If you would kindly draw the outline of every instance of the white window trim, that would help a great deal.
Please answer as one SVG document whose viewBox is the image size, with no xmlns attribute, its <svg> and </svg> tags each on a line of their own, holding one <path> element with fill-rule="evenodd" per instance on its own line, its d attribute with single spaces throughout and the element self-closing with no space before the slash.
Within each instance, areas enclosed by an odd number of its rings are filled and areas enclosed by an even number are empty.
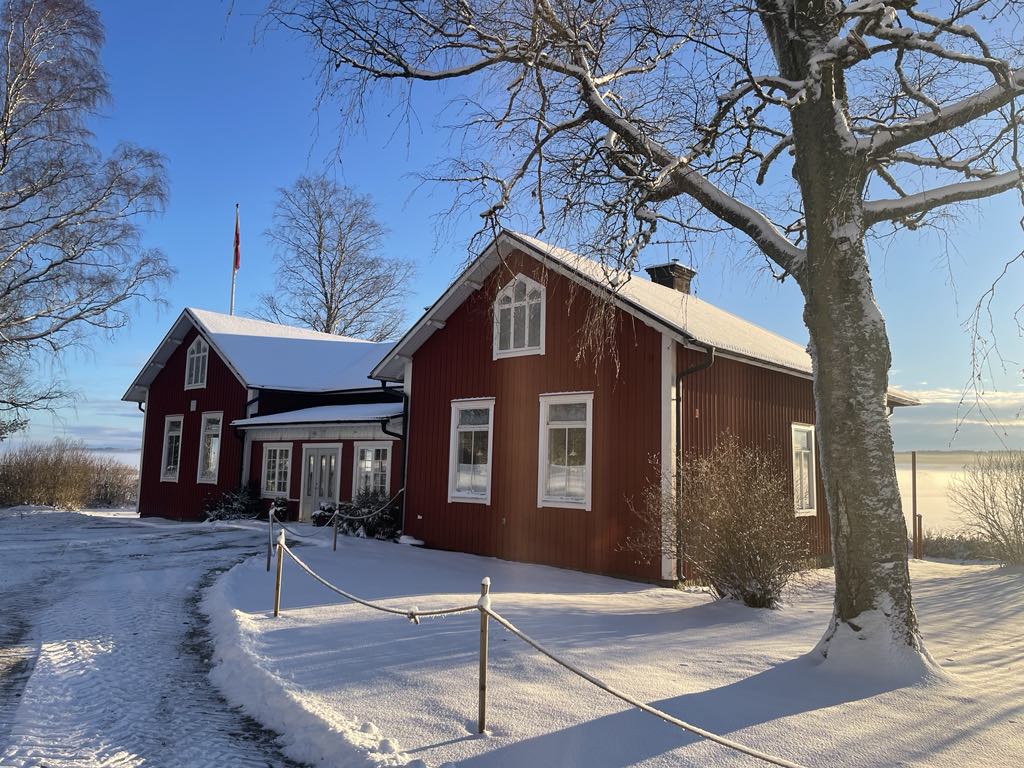
<svg viewBox="0 0 1024 768">
<path fill-rule="evenodd" d="M 197 466 L 197 483 L 204 484 L 217 484 L 219 475 L 219 466 L 222 458 L 223 412 L 203 412 L 201 420 L 199 438 L 199 446 Z M 203 447 L 207 421 L 215 417 L 219 417 L 218 432 L 217 430 L 218 444 L 217 460 L 214 470 L 214 475 L 212 479 L 203 479 L 202 475 L 203 459 Z"/>
<path fill-rule="evenodd" d="M 191 344 L 190 344 L 186 353 L 185 370 L 185 390 L 198 389 L 205 389 L 209 370 L 209 359 L 210 345 L 198 334 Z M 207 359 L 204 368 L 202 381 L 195 383 L 189 383 L 189 363 L 193 350 L 198 344 L 202 344 L 206 347 L 203 355 Z"/>
<path fill-rule="evenodd" d="M 791 425 L 791 463 L 794 471 L 793 482 L 795 516 L 800 517 L 811 517 L 817 515 L 817 502 L 818 498 L 817 485 L 817 471 L 816 438 L 814 425 L 794 422 Z M 796 436 L 798 432 L 806 432 L 810 434 L 811 470 L 810 486 L 812 506 L 805 509 L 796 508 L 796 485 L 795 466 L 793 459 L 795 454 Z"/>
<path fill-rule="evenodd" d="M 183 414 L 165 416 L 161 457 L 160 474 L 160 482 L 178 482 L 182 455 L 184 431 L 184 418 Z M 179 438 L 178 457 L 178 461 L 173 476 L 166 474 L 167 458 L 167 445 L 168 431 L 169 423 L 173 420 L 180 420 L 181 427 L 178 433 Z"/>
<path fill-rule="evenodd" d="M 495 397 L 487 398 L 461 399 L 451 400 L 450 442 L 449 459 L 448 502 L 485 504 L 489 506 L 491 502 L 491 491 L 493 479 L 494 460 L 493 451 Z M 458 415 L 461 410 L 465 410 L 487 406 L 489 412 L 488 429 L 488 466 L 486 490 L 485 494 L 471 494 L 464 492 L 456 491 L 458 432 Z"/>
<path fill-rule="evenodd" d="M 393 457 L 391 441 L 363 441 L 354 443 L 353 460 L 352 485 L 352 494 L 351 498 L 355 500 L 358 491 L 359 483 L 359 453 L 361 449 L 369 449 L 386 448 L 388 452 L 385 468 L 386 473 L 385 486 L 385 493 L 390 495 L 391 481 L 391 465 Z"/>
<path fill-rule="evenodd" d="M 290 488 L 293 453 L 291 442 L 276 442 L 274 443 L 263 443 L 262 448 L 262 466 L 260 486 L 260 494 L 261 498 L 288 498 Z M 268 464 L 268 454 L 269 450 L 288 450 L 288 458 L 286 478 L 286 490 L 283 492 L 275 492 L 267 491 L 266 487 Z"/>
<path fill-rule="evenodd" d="M 519 273 L 496 294 L 492 308 L 492 360 L 533 355 L 545 355 L 546 326 L 546 287 L 540 283 L 524 275 Z M 498 302 L 505 295 L 513 291 L 516 283 L 521 280 L 527 284 L 527 295 L 534 287 L 540 291 L 540 342 L 538 347 L 530 347 L 519 349 L 499 350 L 499 321 Z"/>
<path fill-rule="evenodd" d="M 593 451 L 593 392 L 540 394 L 537 492 L 537 502 L 538 508 L 548 507 L 570 509 L 579 509 L 590 511 L 592 507 Z M 548 452 L 548 426 L 547 421 L 548 407 L 553 404 L 580 403 L 587 403 L 586 436 L 586 446 L 587 456 L 585 494 L 583 501 L 576 501 L 547 497 L 545 493 Z"/>
</svg>

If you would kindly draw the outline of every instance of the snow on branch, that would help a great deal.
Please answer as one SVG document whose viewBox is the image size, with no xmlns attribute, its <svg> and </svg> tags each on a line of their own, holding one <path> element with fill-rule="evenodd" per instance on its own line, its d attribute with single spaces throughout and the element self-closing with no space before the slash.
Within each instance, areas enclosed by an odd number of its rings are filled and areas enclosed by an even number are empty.
<svg viewBox="0 0 1024 768">
<path fill-rule="evenodd" d="M 871 201 L 864 204 L 865 223 L 869 226 L 885 221 L 896 221 L 920 215 L 942 206 L 991 197 L 1019 186 L 1024 180 L 1024 171 L 1014 170 L 978 180 L 947 185 L 913 194 L 897 199 Z"/>
</svg>

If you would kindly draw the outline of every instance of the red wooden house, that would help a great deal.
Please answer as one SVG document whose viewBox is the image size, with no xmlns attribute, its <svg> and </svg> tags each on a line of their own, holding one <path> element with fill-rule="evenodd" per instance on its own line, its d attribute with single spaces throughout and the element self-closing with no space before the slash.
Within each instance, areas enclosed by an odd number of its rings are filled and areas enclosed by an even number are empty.
<svg viewBox="0 0 1024 768">
<path fill-rule="evenodd" d="M 403 411 L 403 391 L 367 378 L 372 367 L 392 346 L 194 309 L 184 309 L 122 399 L 136 402 L 145 413 L 138 508 L 141 515 L 200 520 L 205 502 L 242 485 L 253 485 L 267 506 L 274 499 L 287 499 L 290 519 L 307 519 L 323 503 L 350 500 L 358 489 L 367 488 L 392 495 L 401 487 Z"/>
<path fill-rule="evenodd" d="M 609 274 L 600 264 L 520 234 L 505 232 L 477 257 L 372 371 L 375 378 L 405 387 L 409 394 L 408 453 L 403 530 L 428 546 L 643 579 L 672 578 L 676 563 L 643 564 L 621 547 L 635 519 L 626 505 L 652 481 L 652 461 L 671 474 L 680 455 L 708 450 L 725 430 L 777 453 L 792 470 L 796 515 L 804 517 L 818 553 L 830 550 L 829 522 L 815 449 L 811 359 L 802 347 L 700 300 L 688 292 L 693 271 L 674 263 L 648 268 L 651 279 Z M 596 361 L 576 359 L 590 301 L 611 295 L 617 355 Z M 890 406 L 914 404 L 914 398 L 892 391 Z M 620 282 L 614 297 L 607 290 L 609 276 Z"/>
</svg>

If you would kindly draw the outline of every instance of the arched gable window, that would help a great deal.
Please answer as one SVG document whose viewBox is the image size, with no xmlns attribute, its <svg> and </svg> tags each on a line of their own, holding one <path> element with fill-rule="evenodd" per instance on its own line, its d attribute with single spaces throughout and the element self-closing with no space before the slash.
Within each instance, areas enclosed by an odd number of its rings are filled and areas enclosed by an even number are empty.
<svg viewBox="0 0 1024 768">
<path fill-rule="evenodd" d="M 202 388 L 206 386 L 209 346 L 201 337 L 197 337 L 188 349 L 187 356 L 185 384 L 185 389 Z"/>
<path fill-rule="evenodd" d="M 520 273 L 498 293 L 494 306 L 494 358 L 517 356 L 532 354 L 544 354 L 545 326 L 545 287 Z"/>
</svg>

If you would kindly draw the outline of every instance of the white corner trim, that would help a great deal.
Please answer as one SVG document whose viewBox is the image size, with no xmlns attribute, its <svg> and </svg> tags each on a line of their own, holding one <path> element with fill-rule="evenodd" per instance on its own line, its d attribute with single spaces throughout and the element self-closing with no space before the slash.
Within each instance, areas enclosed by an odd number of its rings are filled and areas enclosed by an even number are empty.
<svg viewBox="0 0 1024 768">
<path fill-rule="evenodd" d="M 664 492 L 674 495 L 676 488 L 678 442 L 677 427 L 675 415 L 677 411 L 676 343 L 671 334 L 665 332 L 661 333 L 661 376 L 659 397 L 661 408 L 661 481 L 668 485 Z M 662 554 L 661 577 L 665 580 L 672 580 L 675 575 L 675 561 L 670 555 Z M 667 551 L 663 541 L 662 551 Z M 667 530 L 664 523 L 661 531 Z"/>
</svg>

